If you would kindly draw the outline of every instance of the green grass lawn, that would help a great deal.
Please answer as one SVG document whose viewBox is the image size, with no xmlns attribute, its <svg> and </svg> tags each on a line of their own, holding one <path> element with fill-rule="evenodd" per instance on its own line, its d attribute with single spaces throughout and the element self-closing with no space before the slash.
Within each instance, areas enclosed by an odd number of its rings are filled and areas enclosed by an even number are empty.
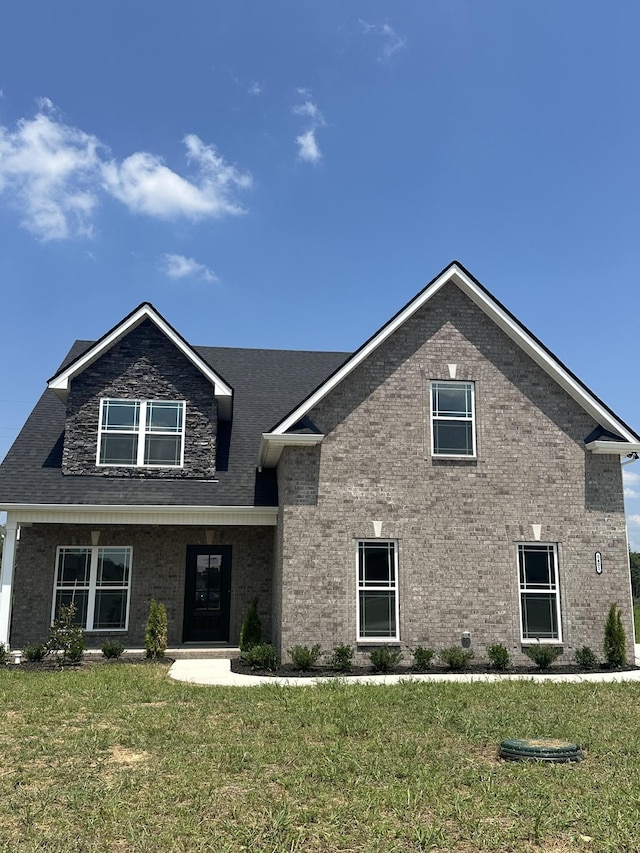
<svg viewBox="0 0 640 853">
<path fill-rule="evenodd" d="M 0 670 L 0 850 L 99 853 L 107 851 L 229 851 L 361 851 L 368 853 L 432 850 L 475 851 L 638 850 L 640 802 L 640 686 L 633 684 L 542 684 L 538 683 L 353 685 L 336 682 L 319 687 L 201 688 L 168 681 L 164 665 L 116 665 L 49 673 Z M 497 745 L 505 737 L 544 735 L 578 742 L 586 753 L 582 764 L 560 765 L 510 763 L 497 760 Z"/>
</svg>

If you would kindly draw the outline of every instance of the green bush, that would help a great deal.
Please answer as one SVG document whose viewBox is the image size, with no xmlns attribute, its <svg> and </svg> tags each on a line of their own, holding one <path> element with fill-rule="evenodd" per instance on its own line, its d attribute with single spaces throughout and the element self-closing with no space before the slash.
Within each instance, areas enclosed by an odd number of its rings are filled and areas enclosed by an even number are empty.
<svg viewBox="0 0 640 853">
<path fill-rule="evenodd" d="M 623 667 L 626 663 L 626 633 L 622 621 L 621 612 L 618 608 L 616 603 L 612 603 L 605 623 L 604 640 L 604 652 L 607 665 L 612 668 L 618 668 Z"/>
<path fill-rule="evenodd" d="M 309 671 L 316 663 L 320 657 L 321 653 L 321 645 L 317 644 L 310 648 L 307 646 L 297 645 L 290 649 L 288 653 L 296 669 L 303 671 Z"/>
<path fill-rule="evenodd" d="M 166 653 L 168 625 L 166 609 L 164 603 L 159 603 L 153 598 L 150 603 L 149 615 L 146 627 L 145 636 L 145 641 L 146 657 L 152 659 L 163 658 Z"/>
<path fill-rule="evenodd" d="M 413 651 L 413 660 L 412 669 L 417 672 L 423 672 L 429 669 L 433 658 L 435 654 L 434 650 L 420 646 L 418 646 Z"/>
<path fill-rule="evenodd" d="M 124 646 L 121 642 L 114 640 L 108 640 L 101 647 L 102 654 L 109 659 L 115 659 L 120 657 L 124 651 Z"/>
<path fill-rule="evenodd" d="M 508 650 L 502 643 L 496 643 L 488 647 L 487 654 L 492 665 L 496 670 L 505 671 L 511 666 L 511 658 Z"/>
<path fill-rule="evenodd" d="M 354 651 L 350 645 L 341 645 L 336 647 L 335 647 L 329 659 L 329 665 L 334 671 L 346 673 L 351 671 Z"/>
<path fill-rule="evenodd" d="M 599 660 L 591 648 L 587 646 L 577 649 L 575 653 L 575 660 L 580 669 L 587 670 L 593 669 L 599 666 Z"/>
<path fill-rule="evenodd" d="M 528 647 L 524 650 L 526 655 L 537 665 L 540 670 L 546 670 L 553 664 L 562 653 L 562 649 L 558 647 L 549 645 L 537 645 L 539 644 Z"/>
<path fill-rule="evenodd" d="M 258 669 L 272 671 L 276 670 L 278 665 L 276 649 L 272 644 L 265 643 L 255 645 L 243 652 L 241 657 L 254 669 Z"/>
<path fill-rule="evenodd" d="M 86 646 L 82 629 L 75 621 L 75 615 L 78 609 L 73 601 L 68 605 L 60 605 L 59 612 L 50 629 L 49 639 L 46 644 L 47 653 L 62 653 L 62 663 L 76 663 L 82 659 Z"/>
<path fill-rule="evenodd" d="M 373 671 L 377 673 L 385 673 L 389 672 L 397 666 L 403 656 L 401 650 L 397 649 L 391 649 L 387 646 L 381 646 L 372 650 L 369 655 Z"/>
<path fill-rule="evenodd" d="M 47 653 L 47 647 L 42 643 L 34 643 L 23 646 L 23 656 L 27 661 L 34 662 L 38 662 L 43 660 Z"/>
<path fill-rule="evenodd" d="M 473 650 L 464 648 L 453 646 L 440 650 L 439 655 L 441 659 L 449 669 L 456 671 L 462 670 L 466 668 L 468 664 L 475 656 Z"/>
<path fill-rule="evenodd" d="M 9 658 L 10 653 L 4 643 L 0 643 L 0 665 L 8 664 Z"/>
<path fill-rule="evenodd" d="M 261 621 L 258 614 L 258 599 L 257 597 L 252 600 L 241 628 L 239 643 L 240 650 L 244 652 L 257 645 L 261 644 L 262 634 L 262 628 Z"/>
</svg>

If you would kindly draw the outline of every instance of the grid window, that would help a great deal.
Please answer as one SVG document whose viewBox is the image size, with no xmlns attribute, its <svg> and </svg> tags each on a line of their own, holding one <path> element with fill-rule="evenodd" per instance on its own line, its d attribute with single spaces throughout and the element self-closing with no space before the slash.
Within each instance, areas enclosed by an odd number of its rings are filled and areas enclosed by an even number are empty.
<svg viewBox="0 0 640 853">
<path fill-rule="evenodd" d="M 522 641 L 533 640 L 561 642 L 562 637 L 561 630 L 560 607 L 557 556 L 557 547 L 552 544 L 519 544 L 518 549 L 518 559 Z"/>
<path fill-rule="evenodd" d="M 438 456 L 474 457 L 476 454 L 474 396 L 474 384 L 470 382 L 431 382 L 432 454 Z"/>
<path fill-rule="evenodd" d="M 184 413 L 185 403 L 181 401 L 158 401 L 102 399 L 101 404 L 98 455 L 98 464 L 115 466 L 180 467 L 183 461 L 184 427 Z"/>
<path fill-rule="evenodd" d="M 397 570 L 397 543 L 393 541 L 374 540 L 357 542 L 358 597 L 357 602 L 358 640 L 398 640 L 398 593 Z"/>
<path fill-rule="evenodd" d="M 131 547 L 59 547 L 57 554 L 56 579 L 52 612 L 52 620 L 58 616 L 60 607 L 74 603 L 76 607 L 75 621 L 85 630 L 123 630 L 127 628 L 130 582 L 131 560 Z"/>
</svg>

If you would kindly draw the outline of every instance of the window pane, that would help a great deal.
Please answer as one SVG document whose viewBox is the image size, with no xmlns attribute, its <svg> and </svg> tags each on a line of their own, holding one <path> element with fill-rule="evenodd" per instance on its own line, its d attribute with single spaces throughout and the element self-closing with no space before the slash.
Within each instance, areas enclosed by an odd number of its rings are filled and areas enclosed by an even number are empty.
<svg viewBox="0 0 640 853">
<path fill-rule="evenodd" d="M 182 422 L 183 404 L 172 402 L 156 402 L 155 401 L 147 403 L 147 418 L 146 429 L 150 432 L 182 432 Z"/>
<path fill-rule="evenodd" d="M 522 593 L 522 600 L 523 639 L 558 639 L 558 632 L 556 606 L 556 593 L 545 594 L 533 593 Z"/>
<path fill-rule="evenodd" d="M 382 585 L 387 586 L 395 584 L 394 547 L 392 543 L 360 543 L 360 583 L 364 585 L 371 585 L 375 586 Z"/>
<path fill-rule="evenodd" d="M 136 431 L 139 423 L 139 415 L 140 403 L 137 401 L 124 401 L 105 400 L 103 403 L 103 419 L 102 424 L 104 429 L 123 431 Z"/>
<path fill-rule="evenodd" d="M 361 590 L 360 595 L 360 636 L 372 638 L 387 638 L 396 636 L 395 607 L 395 592 L 378 591 L 374 592 Z"/>
<path fill-rule="evenodd" d="M 180 465 L 181 443 L 182 441 L 181 436 L 147 436 L 145 440 L 145 452 L 144 463 L 148 465 L 159 465 L 176 466 Z"/>
<path fill-rule="evenodd" d="M 89 584 L 90 561 L 90 550 L 81 548 L 68 548 L 60 551 L 59 556 L 57 586 L 75 586 L 73 585 L 85 586 Z"/>
<path fill-rule="evenodd" d="M 94 629 L 120 629 L 125 627 L 126 617 L 127 590 L 115 591 L 100 589 L 96 591 L 94 617 Z"/>
<path fill-rule="evenodd" d="M 456 384 L 438 383 L 433 385 L 433 410 L 435 415 L 443 415 L 447 417 L 471 417 L 471 386 L 468 384 L 454 383 Z"/>
<path fill-rule="evenodd" d="M 130 550 L 127 548 L 100 548 L 98 554 L 97 586 L 111 585 L 120 586 L 126 586 L 128 583 L 128 578 L 130 555 Z"/>
<path fill-rule="evenodd" d="M 553 555 L 547 546 L 540 547 L 528 546 L 520 549 L 520 583 L 529 587 L 534 586 L 548 588 L 555 588 L 555 574 L 553 564 Z"/>
<path fill-rule="evenodd" d="M 101 440 L 100 459 L 100 463 L 104 464 L 121 465 L 135 465 L 137 460 L 137 436 L 133 435 L 132 436 L 103 434 Z"/>
<path fill-rule="evenodd" d="M 60 606 L 68 606 L 73 602 L 77 608 L 74 617 L 74 623 L 79 625 L 83 628 L 86 628 L 88 594 L 88 590 L 77 590 L 73 591 L 61 590 L 57 590 L 56 595 L 55 618 L 59 617 Z"/>
<path fill-rule="evenodd" d="M 473 455 L 473 448 L 472 425 L 470 421 L 457 423 L 449 421 L 441 421 L 433 420 L 434 440 L 434 453 L 439 454 L 462 455 Z"/>
</svg>

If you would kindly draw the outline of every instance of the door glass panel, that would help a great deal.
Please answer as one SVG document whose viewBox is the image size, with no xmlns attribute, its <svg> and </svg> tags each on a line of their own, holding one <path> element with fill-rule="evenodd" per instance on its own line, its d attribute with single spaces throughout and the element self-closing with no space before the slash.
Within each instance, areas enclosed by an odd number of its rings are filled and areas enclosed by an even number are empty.
<svg viewBox="0 0 640 853">
<path fill-rule="evenodd" d="M 220 610 L 221 596 L 221 573 L 222 555 L 197 555 L 196 567 L 195 604 L 197 610 Z"/>
</svg>

